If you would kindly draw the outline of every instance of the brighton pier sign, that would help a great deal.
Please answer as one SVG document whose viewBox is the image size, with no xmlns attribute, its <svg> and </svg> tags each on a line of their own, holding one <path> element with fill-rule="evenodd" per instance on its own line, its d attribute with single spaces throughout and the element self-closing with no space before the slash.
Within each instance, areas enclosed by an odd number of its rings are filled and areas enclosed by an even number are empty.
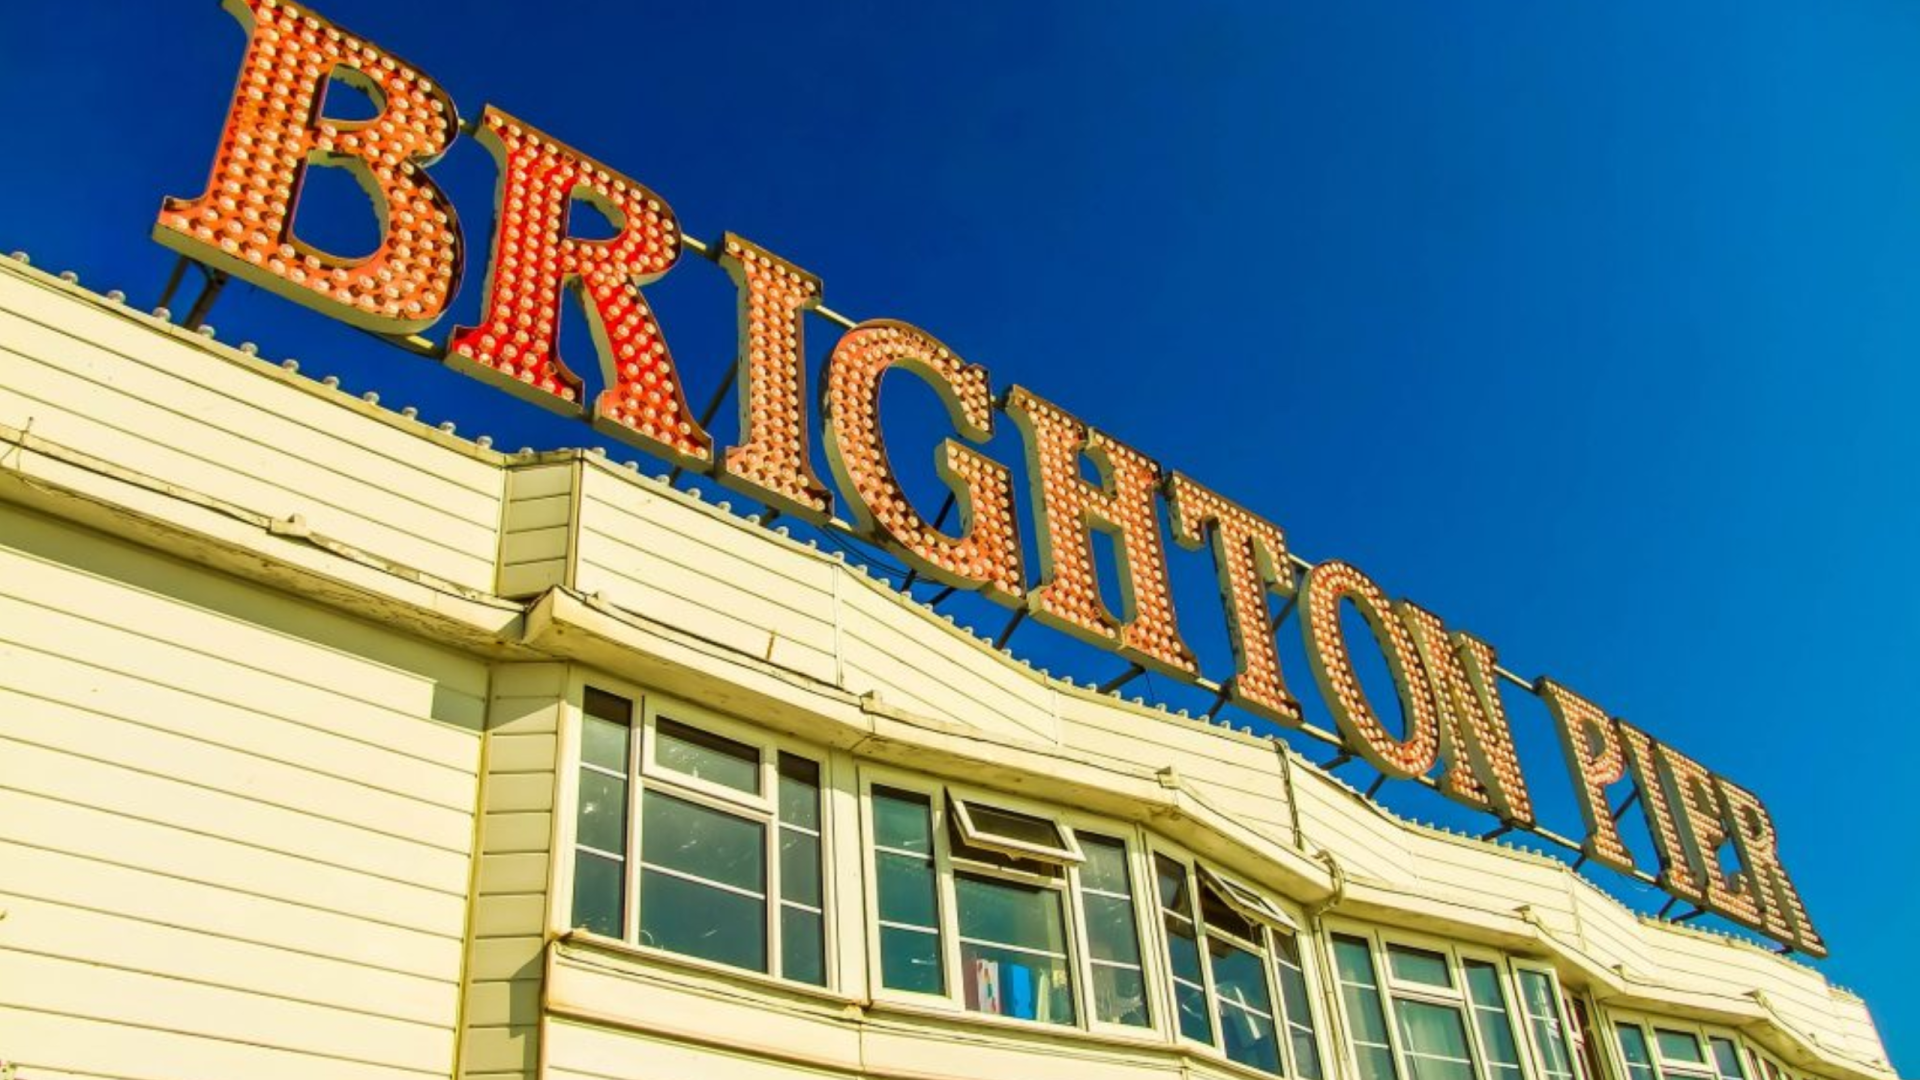
<svg viewBox="0 0 1920 1080">
<path fill-rule="evenodd" d="M 835 495 L 811 464 L 815 409 L 849 528 L 936 582 L 982 595 L 1118 653 L 1140 667 L 1210 687 L 1175 623 L 1162 520 L 1185 548 L 1211 544 L 1237 670 L 1217 685 L 1220 699 L 1286 728 L 1304 723 L 1280 664 L 1270 603 L 1297 606 L 1306 657 L 1344 748 L 1389 777 L 1430 782 L 1450 798 L 1542 835 L 1499 690 L 1502 679 L 1542 697 L 1555 724 L 1585 829 L 1581 857 L 1656 884 L 1672 895 L 1814 957 L 1826 952 L 1781 862 L 1771 820 L 1757 797 L 1551 679 L 1519 680 L 1498 667 L 1493 648 L 1409 602 L 1393 600 L 1359 568 L 1335 560 L 1311 565 L 1289 554 L 1282 528 L 1017 386 L 996 397 L 986 368 L 963 360 L 926 331 L 899 320 L 847 321 L 822 308 L 822 282 L 794 263 L 730 232 L 712 247 L 686 237 L 667 201 L 638 181 L 490 105 L 469 128 L 499 164 L 496 217 L 480 318 L 432 349 L 447 365 L 570 416 L 679 467 L 699 471 L 781 512 L 839 527 Z M 462 129 L 446 89 L 395 55 L 286 0 L 226 0 L 249 37 L 206 192 L 163 201 L 153 236 L 179 253 L 380 335 L 403 339 L 435 326 L 458 292 L 466 245 L 453 205 L 428 173 Z M 737 285 L 739 442 L 720 449 L 688 408 L 683 382 L 643 289 L 673 269 L 685 247 L 716 261 Z M 956 533 L 923 516 L 906 495 L 881 440 L 879 387 L 892 369 L 910 370 L 940 395 L 961 438 L 944 440 L 936 463 L 960 513 Z M 371 198 L 383 237 L 371 256 L 342 259 L 300 241 L 293 228 L 304 175 L 314 165 L 349 168 Z M 1396 734 L 1360 685 L 1341 618 L 1348 604 L 1363 618 L 1390 671 L 1402 721 Z M 1031 568 L 1019 534 L 1012 470 L 976 449 L 1005 417 L 1023 434 L 1037 550 Z M 585 308 L 603 385 L 589 403 L 584 382 L 558 352 L 562 304 L 571 291 Z M 1656 876 L 1635 866 L 1608 790 L 1629 783 L 1659 862 Z M 816 403 L 809 400 L 803 338 L 809 313 L 846 328 L 827 358 Z M 378 113 L 349 122 L 324 116 L 326 88 L 336 77 L 368 93 Z M 1095 529 L 1108 534 L 1118 553 L 1119 603 L 1103 595 L 1092 547 Z M 576 238 L 568 229 L 573 203 L 591 203 L 619 230 L 609 239 Z M 1082 458 L 1096 465 L 1100 483 L 1083 478 Z"/>
</svg>

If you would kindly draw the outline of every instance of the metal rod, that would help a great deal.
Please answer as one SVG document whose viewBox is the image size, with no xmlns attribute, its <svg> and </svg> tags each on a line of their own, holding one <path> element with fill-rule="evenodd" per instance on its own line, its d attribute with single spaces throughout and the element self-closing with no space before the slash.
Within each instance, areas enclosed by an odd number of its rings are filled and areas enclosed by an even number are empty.
<svg viewBox="0 0 1920 1080">
<path fill-rule="evenodd" d="M 196 330 L 203 324 L 208 313 L 228 282 L 229 278 L 226 272 L 202 267 L 206 281 L 181 325 L 190 330 Z"/>
<path fill-rule="evenodd" d="M 1323 771 L 1331 771 L 1353 759 L 1354 755 L 1350 752 L 1343 750 L 1320 766 Z"/>
<path fill-rule="evenodd" d="M 1490 841 L 1498 838 L 1513 830 L 1514 826 L 1513 822 L 1504 822 L 1494 829 L 1484 834 L 1479 838 L 1484 841 Z"/>
<path fill-rule="evenodd" d="M 1222 708 L 1227 704 L 1230 695 L 1227 687 L 1223 684 L 1217 693 L 1212 704 L 1203 716 L 1209 723 L 1214 719 Z"/>
<path fill-rule="evenodd" d="M 188 265 L 190 261 L 185 255 L 181 255 L 177 259 L 170 273 L 166 284 L 157 303 L 159 307 L 165 308 L 170 305 L 175 294 L 182 282 Z"/>
<path fill-rule="evenodd" d="M 948 515 L 954 506 L 955 498 L 954 494 L 950 491 L 936 516 L 933 525 L 934 531 L 939 531 L 943 526 Z M 903 589 L 910 590 L 917 580 L 919 572 L 917 568 L 910 568 L 902 584 Z"/>
<path fill-rule="evenodd" d="M 1623 817 L 1640 799 L 1640 790 L 1636 787 L 1611 814 L 1611 820 L 1617 824 Z"/>
<path fill-rule="evenodd" d="M 1384 785 L 1388 778 L 1386 774 L 1380 774 L 1373 782 L 1366 791 L 1366 797 L 1372 799 Z"/>
<path fill-rule="evenodd" d="M 1585 864 L 1588 859 L 1588 855 L 1583 851 L 1572 865 L 1572 869 L 1577 872 Z"/>
<path fill-rule="evenodd" d="M 1128 669 L 1099 687 L 1099 693 L 1110 694 L 1145 672 L 1145 668 L 1138 664 L 1131 664 Z"/>
<path fill-rule="evenodd" d="M 1692 910 L 1677 917 L 1672 921 L 1677 924 L 1684 924 L 1707 913 L 1706 909 L 1696 906 Z"/>
<path fill-rule="evenodd" d="M 994 642 L 995 650 L 1004 649 L 1015 632 L 1028 615 L 1028 609 L 1023 607 L 1016 611 Z"/>
<path fill-rule="evenodd" d="M 1268 631 L 1270 635 L 1277 631 L 1282 624 L 1286 621 L 1296 608 L 1298 599 L 1298 593 L 1289 598 L 1278 613 L 1271 619 Z"/>
<path fill-rule="evenodd" d="M 701 428 L 705 429 L 710 426 L 719 409 L 736 385 L 738 378 L 738 365 L 730 365 L 720 385 L 698 419 Z M 684 470 L 684 466 L 676 465 L 669 473 L 668 479 L 670 484 L 678 479 Z"/>
<path fill-rule="evenodd" d="M 1665 919 L 1673 908 L 1678 902 L 1678 897 L 1670 897 L 1658 912 L 1656 918 Z"/>
<path fill-rule="evenodd" d="M 816 305 L 812 310 L 820 316 L 846 329 L 854 329 L 859 323 L 823 305 Z"/>
<path fill-rule="evenodd" d="M 952 595 L 956 591 L 956 587 L 952 586 L 948 586 L 937 593 L 927 602 L 929 606 L 936 607 L 942 602 Z"/>
</svg>

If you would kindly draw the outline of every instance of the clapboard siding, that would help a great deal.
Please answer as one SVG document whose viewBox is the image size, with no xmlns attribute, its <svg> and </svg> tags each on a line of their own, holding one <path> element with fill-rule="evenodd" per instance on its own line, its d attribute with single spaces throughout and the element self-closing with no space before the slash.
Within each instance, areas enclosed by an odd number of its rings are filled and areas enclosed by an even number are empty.
<svg viewBox="0 0 1920 1080">
<path fill-rule="evenodd" d="M 533 596 L 553 586 L 568 584 L 575 537 L 575 491 L 578 466 L 568 459 L 555 463 L 513 466 L 506 475 L 506 501 L 501 524 L 498 591 L 503 597 Z"/>
<path fill-rule="evenodd" d="M 244 369 L 264 362 L 220 356 L 141 326 L 128 315 L 72 303 L 54 327 L 44 314 L 45 289 L 13 276 L 0 278 L 0 423 L 23 428 L 32 417 L 35 435 L 272 517 L 302 514 L 315 531 L 407 566 L 474 588 L 490 589 L 503 479 L 499 467 L 269 375 Z"/>
<path fill-rule="evenodd" d="M 361 1077 L 444 1076 L 451 1070 L 486 673 L 485 665 L 111 540 L 0 505 L 0 857 L 9 872 L 0 878 L 0 1022 L 11 1055 L 47 1072 L 178 1080 L 224 1075 Z"/>
<path fill-rule="evenodd" d="M 846 667 L 846 688 L 856 693 L 878 692 L 883 699 L 930 717 L 1028 740 L 1058 741 L 1058 729 L 1052 691 L 1041 679 L 980 642 L 943 624 L 924 610 L 909 609 L 882 591 L 888 587 L 848 571 L 841 593 L 842 651 Z"/>
<path fill-rule="evenodd" d="M 480 864 L 474 879 L 474 905 L 469 924 L 469 972 L 460 1074 L 463 1078 L 532 1077 L 539 1045 L 540 954 L 548 935 L 555 821 L 552 809 L 563 711 L 567 710 L 568 668 L 562 664 L 501 664 L 494 671 L 486 736 L 485 773 L 487 785 L 480 826 Z"/>
<path fill-rule="evenodd" d="M 671 624 L 732 650 L 776 663 L 828 684 L 836 680 L 832 565 L 749 543 L 744 524 L 667 501 L 637 478 L 612 476 L 590 462 L 582 474 L 576 588 L 651 619 Z"/>
</svg>

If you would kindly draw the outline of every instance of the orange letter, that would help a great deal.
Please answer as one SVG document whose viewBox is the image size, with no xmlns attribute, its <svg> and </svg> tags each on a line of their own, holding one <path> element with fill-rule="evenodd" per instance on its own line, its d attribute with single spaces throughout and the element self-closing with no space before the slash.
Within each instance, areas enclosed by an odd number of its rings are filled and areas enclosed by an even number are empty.
<svg viewBox="0 0 1920 1080">
<path fill-rule="evenodd" d="M 450 97 L 417 70 L 287 0 L 227 0 L 226 7 L 249 31 L 249 43 L 206 193 L 194 200 L 165 199 L 152 235 L 165 246 L 362 328 L 384 334 L 417 334 L 437 321 L 457 289 L 462 260 L 461 238 L 452 205 L 422 169 L 438 160 L 456 134 L 457 118 Z M 348 167 L 370 198 L 381 225 L 381 244 L 369 257 L 344 258 L 314 249 L 294 236 L 294 220 L 302 182 L 310 165 Z M 366 121 L 333 121 L 322 116 L 326 86 L 335 75 L 370 94 L 381 110 Z"/>
<path fill-rule="evenodd" d="M 1813 926 L 1806 910 L 1779 857 L 1777 836 L 1769 815 L 1758 798 L 1724 778 L 1715 779 L 1734 824 L 1733 836 L 1740 858 L 1759 896 L 1764 932 L 1816 958 L 1827 956 L 1825 943 Z"/>
<path fill-rule="evenodd" d="M 727 485 L 779 508 L 819 523 L 829 517 L 833 499 L 812 468 L 809 445 L 809 416 L 805 391 L 803 332 L 805 313 L 821 304 L 821 280 L 745 239 L 728 232 L 718 261 L 737 285 L 739 342 L 736 364 L 740 443 L 724 452 L 718 478 Z"/>
<path fill-rule="evenodd" d="M 1624 777 L 1626 768 L 1622 747 L 1612 720 L 1594 704 L 1544 676 L 1536 681 L 1536 693 L 1544 700 L 1554 719 L 1587 832 L 1582 850 L 1595 861 L 1630 874 L 1636 867 L 1620 836 L 1607 799 L 1606 788 Z"/>
<path fill-rule="evenodd" d="M 826 441 L 830 464 L 857 520 L 856 527 L 930 577 L 1011 605 L 1024 594 L 1024 579 L 1010 470 L 952 439 L 945 440 L 937 466 L 960 511 L 961 535 L 955 539 L 940 532 L 910 504 L 888 460 L 880 427 L 879 392 L 883 374 L 895 366 L 918 374 L 941 396 L 956 427 L 970 439 L 983 442 L 992 436 L 993 414 L 986 368 L 966 363 L 931 336 L 906 323 L 884 320 L 864 322 L 841 337 L 829 359 L 825 380 Z"/>
<path fill-rule="evenodd" d="M 1440 780 L 1442 792 L 1466 805 L 1495 813 L 1506 823 L 1532 828 L 1535 818 L 1498 687 L 1495 654 L 1490 646 L 1464 633 L 1448 633 L 1438 617 L 1404 600 L 1394 606 L 1415 644 L 1439 714 L 1439 756 L 1445 767 Z"/>
<path fill-rule="evenodd" d="M 1042 621 L 1102 645 L 1114 646 L 1129 659 L 1184 677 L 1197 672 L 1196 659 L 1177 633 L 1156 501 L 1161 471 L 1151 460 L 1018 386 L 1007 394 L 1005 409 L 1025 435 L 1035 528 L 1038 533 L 1042 583 L 1029 594 L 1028 608 Z M 1116 618 L 1103 601 L 1094 568 L 1091 529 L 1097 527 L 1116 537 L 1125 620 Z M 1090 484 L 1081 476 L 1080 457 L 1085 452 L 1104 476 L 1101 485 Z"/>
<path fill-rule="evenodd" d="M 1407 629 L 1394 614 L 1386 594 L 1364 573 L 1343 561 L 1327 561 L 1306 573 L 1301 597 L 1303 641 L 1315 679 L 1347 745 L 1385 775 L 1403 779 L 1424 775 L 1436 761 L 1440 739 L 1433 687 L 1420 665 L 1417 648 Z M 1360 685 L 1340 620 L 1342 600 L 1352 602 L 1368 624 L 1388 663 L 1397 692 L 1405 728 L 1405 737 L 1397 740 L 1383 725 Z"/>
<path fill-rule="evenodd" d="M 1285 687 L 1266 599 L 1268 592 L 1285 597 L 1294 596 L 1293 575 L 1281 529 L 1176 472 L 1165 485 L 1175 540 L 1188 549 L 1198 548 L 1206 534 L 1211 536 L 1216 575 L 1226 611 L 1237 671 L 1224 688 L 1232 703 L 1289 727 L 1301 724 L 1300 706 Z"/>
<path fill-rule="evenodd" d="M 1664 778 L 1659 755 L 1666 750 L 1645 733 L 1623 721 L 1616 720 L 1615 725 L 1640 799 L 1643 816 L 1649 828 L 1661 867 L 1658 879 L 1660 887 L 1674 895 L 1698 905 L 1704 905 L 1707 898 L 1683 840 L 1676 814 L 1671 784 Z"/>
<path fill-rule="evenodd" d="M 1720 859 L 1720 849 L 1733 839 L 1732 812 L 1724 803 L 1717 780 L 1704 766 L 1661 743 L 1657 750 L 1680 828 L 1680 834 L 1694 878 L 1705 885 L 1703 906 L 1745 926 L 1765 930 L 1760 913 L 1759 891 L 1752 873 L 1738 877 L 1727 873 Z"/>
<path fill-rule="evenodd" d="M 604 385 L 594 408 L 594 427 L 687 467 L 704 469 L 711 459 L 710 439 L 689 412 L 671 354 L 639 288 L 662 277 L 679 257 L 681 239 L 673 212 L 650 190 L 490 106 L 484 112 L 478 138 L 496 158 L 500 170 L 495 242 L 480 325 L 458 330 L 446 350 L 449 365 L 487 380 L 571 417 L 581 414 L 582 382 L 559 356 L 557 340 L 565 286 L 581 295 L 600 359 Z M 575 198 L 590 202 L 620 230 L 611 240 L 581 240 L 569 234 L 570 209 Z"/>
</svg>

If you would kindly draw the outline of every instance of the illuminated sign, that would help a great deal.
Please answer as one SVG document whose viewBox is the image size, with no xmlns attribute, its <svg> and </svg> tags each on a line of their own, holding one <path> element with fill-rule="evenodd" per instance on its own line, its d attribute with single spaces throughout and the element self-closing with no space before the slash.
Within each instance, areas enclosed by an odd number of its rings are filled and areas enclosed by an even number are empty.
<svg viewBox="0 0 1920 1080">
<path fill-rule="evenodd" d="M 440 351 L 443 361 L 679 466 L 701 472 L 779 511 L 852 533 L 904 559 L 920 576 L 981 595 L 1180 680 L 1283 727 L 1303 727 L 1300 705 L 1279 664 L 1273 603 L 1297 612 L 1312 676 L 1346 749 L 1392 779 L 1429 779 L 1450 798 L 1542 835 L 1501 699 L 1501 681 L 1541 696 L 1555 722 L 1585 828 L 1580 857 L 1640 878 L 1607 792 L 1630 784 L 1659 860 L 1657 883 L 1673 895 L 1815 957 L 1826 953 L 1779 858 L 1773 827 L 1758 798 L 1548 678 L 1525 682 L 1500 669 L 1492 647 L 1389 593 L 1358 568 L 1337 561 L 1310 565 L 1288 553 L 1283 529 L 1018 386 L 996 397 L 989 374 L 914 325 L 894 320 L 847 322 L 826 363 L 815 408 L 803 359 L 807 316 L 824 317 L 822 281 L 790 261 L 730 232 L 711 247 L 685 236 L 670 205 L 646 185 L 490 105 L 471 127 L 499 164 L 498 202 L 479 322 L 455 330 Z M 179 253 L 381 335 L 419 335 L 444 316 L 462 278 L 466 243 L 452 204 L 428 172 L 457 136 L 458 114 L 443 87 L 396 56 L 285 0 L 227 0 L 250 37 L 206 192 L 194 199 L 165 199 L 153 236 Z M 689 247 L 722 266 L 737 292 L 739 444 L 719 449 L 688 408 L 683 381 L 643 289 L 670 271 Z M 959 435 L 941 445 L 936 462 L 959 515 L 952 533 L 912 504 L 888 458 L 880 432 L 880 386 L 891 369 L 910 371 L 940 396 Z M 1163 512 L 1175 543 L 1213 548 L 1236 670 L 1214 684 L 1181 637 L 1169 580 Z M 372 256 L 343 259 L 302 242 L 293 229 L 304 177 L 313 166 L 348 168 L 372 199 L 383 236 Z M 1012 469 L 978 450 L 1004 419 L 1021 430 L 1035 534 L 1031 567 L 1021 540 Z M 590 403 L 580 367 L 583 341 L 564 359 L 558 329 L 569 290 L 585 308 L 602 387 Z M 1397 736 L 1356 676 L 1354 649 L 1377 649 L 1386 659 L 1403 724 Z M 334 77 L 367 91 L 380 109 L 370 120 L 340 121 L 322 115 L 326 88 Z M 1118 555 L 1119 597 L 1106 596 L 1095 568 L 1094 530 L 1110 535 Z M 572 236 L 569 209 L 589 202 L 619 230 L 603 240 Z M 813 468 L 810 436 L 817 421 L 843 506 Z M 1371 641 L 1348 636 L 1341 619 L 1349 607 L 1361 616 Z"/>
</svg>

